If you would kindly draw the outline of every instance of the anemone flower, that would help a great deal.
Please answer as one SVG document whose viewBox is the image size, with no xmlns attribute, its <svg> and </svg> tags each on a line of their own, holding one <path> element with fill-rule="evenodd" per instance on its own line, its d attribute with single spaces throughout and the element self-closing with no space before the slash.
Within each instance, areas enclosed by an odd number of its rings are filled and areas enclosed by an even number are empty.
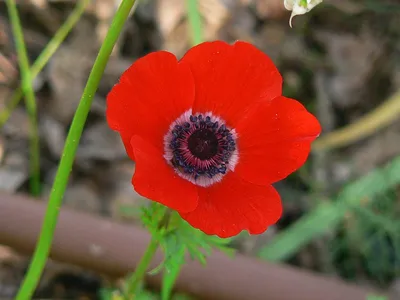
<svg viewBox="0 0 400 300">
<path fill-rule="evenodd" d="M 107 120 L 110 127 L 119 132 L 129 157 L 137 163 L 132 180 L 135 190 L 144 197 L 163 204 L 176 211 L 190 224 L 208 234 L 223 237 L 231 237 L 246 229 L 252 234 L 260 234 L 279 219 L 282 213 L 280 196 L 271 184 L 283 179 L 303 165 L 309 155 L 311 143 L 321 132 L 319 121 L 299 102 L 282 96 L 282 77 L 270 58 L 251 44 L 237 41 L 233 45 L 220 41 L 202 43 L 192 48 L 179 60 L 171 53 L 164 51 L 151 53 L 135 61 L 122 75 L 107 97 Z"/>
</svg>

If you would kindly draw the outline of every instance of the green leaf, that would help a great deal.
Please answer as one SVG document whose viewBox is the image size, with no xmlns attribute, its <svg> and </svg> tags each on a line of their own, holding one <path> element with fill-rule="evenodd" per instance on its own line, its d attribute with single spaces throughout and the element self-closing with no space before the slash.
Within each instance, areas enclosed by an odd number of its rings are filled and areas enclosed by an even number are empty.
<svg viewBox="0 0 400 300">
<path fill-rule="evenodd" d="M 227 253 L 231 254 L 235 251 L 228 246 L 232 239 L 222 239 L 215 236 L 210 236 L 194 228 L 181 218 L 177 212 L 170 212 L 167 228 L 160 226 L 160 220 L 164 217 L 165 207 L 157 203 L 153 203 L 148 207 L 142 207 L 141 219 L 143 224 L 158 241 L 161 248 L 164 254 L 164 259 L 158 266 L 148 273 L 154 275 L 163 271 L 163 277 L 162 300 L 167 299 L 170 297 L 174 283 L 179 274 L 181 268 L 185 262 L 185 255 L 188 253 L 191 258 L 205 265 L 207 256 L 211 254 L 213 248 L 218 249 Z"/>
<path fill-rule="evenodd" d="M 160 264 L 153 269 L 148 272 L 147 273 L 152 276 L 159 274 L 163 269 L 165 266 L 165 260 L 163 260 Z"/>
</svg>

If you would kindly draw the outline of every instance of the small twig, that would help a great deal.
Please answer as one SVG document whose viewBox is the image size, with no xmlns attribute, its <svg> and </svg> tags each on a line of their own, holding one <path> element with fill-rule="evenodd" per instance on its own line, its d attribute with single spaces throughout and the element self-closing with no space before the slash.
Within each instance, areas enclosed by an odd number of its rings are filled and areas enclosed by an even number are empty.
<svg viewBox="0 0 400 300">
<path fill-rule="evenodd" d="M 147 270 L 148 270 L 151 263 L 154 257 L 159 246 L 159 239 L 155 236 L 153 236 L 146 250 L 140 260 L 135 270 L 128 280 L 126 293 L 125 294 L 125 299 L 128 300 L 134 299 L 134 295 L 139 285 L 143 279 Z M 169 223 L 171 212 L 164 206 L 159 204 L 155 204 L 159 210 L 161 218 L 158 224 L 158 229 L 166 228 Z"/>
<path fill-rule="evenodd" d="M 400 117 L 400 91 L 399 91 L 393 95 L 381 105 L 355 122 L 349 125 L 322 136 L 315 141 L 312 146 L 312 150 L 316 152 L 326 150 L 331 150 L 336 148 L 343 147 L 360 140 L 372 134 L 390 124 Z"/>
</svg>

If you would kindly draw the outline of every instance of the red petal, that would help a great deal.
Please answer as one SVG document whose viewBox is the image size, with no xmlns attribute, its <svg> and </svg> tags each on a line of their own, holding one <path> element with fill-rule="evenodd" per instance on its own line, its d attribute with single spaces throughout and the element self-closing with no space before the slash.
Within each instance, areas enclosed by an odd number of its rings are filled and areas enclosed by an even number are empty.
<svg viewBox="0 0 400 300">
<path fill-rule="evenodd" d="M 132 137 L 130 134 L 121 132 L 120 135 L 125 147 L 127 153 L 129 157 L 133 160 L 135 160 L 135 159 L 132 147 L 130 141 Z"/>
<path fill-rule="evenodd" d="M 195 227 L 210 235 L 217 235 L 224 238 L 234 236 L 243 230 L 247 230 L 252 234 L 260 234 L 279 219 L 282 213 L 282 208 L 279 195 L 275 189 L 271 186 L 262 186 L 250 184 L 239 177 L 231 172 L 226 175 L 222 181 L 208 188 L 199 188 L 199 203 L 197 207 L 194 211 L 187 213 L 181 213 L 182 218 Z"/>
<path fill-rule="evenodd" d="M 173 169 L 166 162 L 161 151 L 156 148 L 139 136 L 133 136 L 131 140 L 132 147 L 136 161 L 136 169 L 132 181 L 135 190 L 141 195 L 149 199 L 163 204 L 179 212 L 189 212 L 195 209 L 198 203 L 198 194 L 197 187 L 188 181 L 178 176 Z"/>
<path fill-rule="evenodd" d="M 235 170 L 241 177 L 250 182 L 257 184 L 270 184 L 284 178 L 302 166 L 305 162 L 309 154 L 311 142 L 320 134 L 321 130 L 320 124 L 316 118 L 306 110 L 302 104 L 295 100 L 287 98 L 281 96 L 271 101 L 265 101 L 261 102 L 237 124 L 236 128 L 238 135 L 239 162 Z"/>
<path fill-rule="evenodd" d="M 249 43 L 241 42 L 236 42 L 233 46 L 221 41 L 203 43 L 190 49 L 181 60 L 189 64 L 195 81 L 196 89 L 196 96 L 194 106 L 194 112 L 206 112 L 211 111 L 225 120 L 229 126 L 233 126 L 249 108 L 253 104 L 261 100 L 269 100 L 281 95 L 282 85 L 282 79 L 276 67 L 268 56 Z"/>
<path fill-rule="evenodd" d="M 186 64 L 179 63 L 174 55 L 168 52 L 160 51 L 148 55 L 138 60 L 127 70 L 122 75 L 119 83 L 113 87 L 107 98 L 107 109 L 106 114 L 109 125 L 112 129 L 119 131 L 123 140 L 128 153 L 132 157 L 132 151 L 130 148 L 130 140 L 133 135 L 139 135 L 161 149 L 163 148 L 163 137 L 167 131 L 170 125 L 175 119 L 192 106 L 194 99 L 194 85 L 192 76 L 189 68 Z"/>
</svg>

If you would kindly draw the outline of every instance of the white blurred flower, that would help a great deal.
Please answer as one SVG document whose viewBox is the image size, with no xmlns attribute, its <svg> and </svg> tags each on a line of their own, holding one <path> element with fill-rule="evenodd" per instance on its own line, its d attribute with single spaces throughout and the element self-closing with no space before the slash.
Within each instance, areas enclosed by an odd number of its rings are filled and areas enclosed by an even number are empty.
<svg viewBox="0 0 400 300">
<path fill-rule="evenodd" d="M 304 14 L 308 12 L 323 1 L 324 0 L 284 0 L 284 5 L 287 10 L 292 11 L 289 22 L 290 27 L 292 27 L 292 18 L 295 16 Z"/>
</svg>

